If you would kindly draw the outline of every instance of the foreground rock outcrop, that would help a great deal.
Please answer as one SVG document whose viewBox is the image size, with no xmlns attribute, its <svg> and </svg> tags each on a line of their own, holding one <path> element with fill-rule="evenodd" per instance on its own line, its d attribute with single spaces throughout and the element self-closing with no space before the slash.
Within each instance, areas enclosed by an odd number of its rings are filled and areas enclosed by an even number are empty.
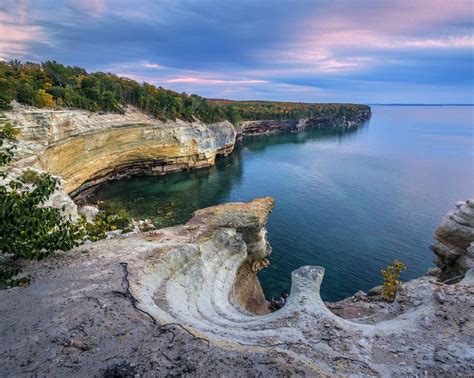
<svg viewBox="0 0 474 378">
<path fill-rule="evenodd" d="M 474 370 L 474 326 L 472 308 L 474 304 L 474 270 L 468 271 L 460 282 L 454 285 L 443 284 L 434 277 L 423 277 L 404 284 L 393 304 L 354 296 L 349 302 L 361 308 L 373 305 L 370 313 L 343 318 L 345 303 L 334 304 L 331 312 L 321 299 L 318 291 L 324 275 L 323 267 L 305 266 L 293 272 L 291 293 L 286 305 L 279 311 L 268 313 L 256 273 L 266 263 L 271 250 L 267 242 L 265 225 L 274 201 L 268 197 L 246 203 L 234 203 L 199 210 L 187 224 L 137 235 L 90 244 L 37 263 L 25 263 L 25 270 L 31 277 L 30 286 L 0 291 L 0 361 L 4 372 L 12 376 L 48 375 L 57 376 L 92 376 L 124 373 L 154 376 L 172 374 L 248 376 L 261 375 L 379 375 L 383 376 L 418 375 L 470 375 Z"/>
<path fill-rule="evenodd" d="M 452 280 L 461 279 L 469 269 L 474 268 L 474 198 L 465 202 L 461 201 L 456 204 L 456 209 L 448 213 L 443 219 L 441 223 L 435 230 L 435 236 L 438 241 L 430 247 L 436 255 L 434 262 L 439 268 L 432 273 L 443 280 Z"/>
</svg>

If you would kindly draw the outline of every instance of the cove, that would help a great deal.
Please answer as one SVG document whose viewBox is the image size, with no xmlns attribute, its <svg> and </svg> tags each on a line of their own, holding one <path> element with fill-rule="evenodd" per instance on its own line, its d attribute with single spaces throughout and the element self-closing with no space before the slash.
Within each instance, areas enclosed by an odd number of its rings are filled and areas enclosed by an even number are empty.
<svg viewBox="0 0 474 378">
<path fill-rule="evenodd" d="M 269 240 L 273 248 L 270 266 L 258 274 L 267 298 L 275 297 L 290 290 L 290 272 L 304 265 L 319 265 L 325 267 L 326 272 L 321 291 L 324 300 L 333 301 L 352 295 L 358 290 L 366 290 L 381 283 L 380 270 L 396 258 L 408 265 L 404 279 L 419 277 L 432 267 L 433 254 L 427 249 L 433 241 L 433 230 L 455 201 L 471 198 L 474 193 L 474 108 L 459 106 L 372 106 L 372 119 L 357 129 L 323 131 L 310 129 L 298 134 L 249 136 L 237 145 L 232 155 L 218 160 L 215 167 L 154 177 L 140 177 L 103 184 L 90 199 L 112 201 L 125 208 L 136 218 L 150 218 L 160 227 L 185 223 L 194 210 L 230 201 L 248 201 L 256 197 L 273 196 L 277 203 L 268 223 Z"/>
</svg>

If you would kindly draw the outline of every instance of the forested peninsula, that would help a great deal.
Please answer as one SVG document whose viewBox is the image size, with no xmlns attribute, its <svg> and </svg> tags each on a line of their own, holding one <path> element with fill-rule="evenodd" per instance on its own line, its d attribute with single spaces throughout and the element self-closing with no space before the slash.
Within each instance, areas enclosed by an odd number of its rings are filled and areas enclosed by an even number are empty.
<svg viewBox="0 0 474 378">
<path fill-rule="evenodd" d="M 187 121 L 199 120 L 206 123 L 211 123 L 227 120 L 235 125 L 242 121 L 267 120 L 277 120 L 281 121 L 305 118 L 325 117 L 350 119 L 355 117 L 362 111 L 366 112 L 371 109 L 365 105 L 351 104 L 319 104 L 263 101 L 239 101 L 207 99 L 195 94 L 180 93 L 147 83 L 142 83 L 109 73 L 100 72 L 88 73 L 84 68 L 64 65 L 54 61 L 47 61 L 42 63 L 22 62 L 16 61 L 0 62 L 0 109 L 8 110 L 12 100 L 35 107 L 56 109 L 71 108 L 87 110 L 93 112 L 108 112 L 123 113 L 126 106 L 131 105 L 161 120 L 174 120 L 178 118 Z"/>
</svg>

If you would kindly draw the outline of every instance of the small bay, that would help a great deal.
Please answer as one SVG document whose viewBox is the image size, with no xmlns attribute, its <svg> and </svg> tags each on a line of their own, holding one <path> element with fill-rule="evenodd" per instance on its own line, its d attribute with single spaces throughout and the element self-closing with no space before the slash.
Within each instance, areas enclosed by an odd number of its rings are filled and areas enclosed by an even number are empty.
<svg viewBox="0 0 474 378">
<path fill-rule="evenodd" d="M 321 292 L 324 300 L 334 301 L 381 283 L 380 270 L 395 259 L 403 261 L 408 267 L 403 279 L 418 277 L 432 267 L 433 256 L 428 247 L 434 241 L 433 231 L 446 212 L 452 209 L 454 202 L 474 196 L 474 106 L 372 106 L 372 120 L 357 129 L 329 131 L 310 130 L 297 134 L 250 136 L 238 144 L 232 156 L 220 158 L 215 167 L 159 177 L 139 177 L 104 184 L 94 195 L 92 199 L 112 201 L 125 208 L 136 218 L 151 218 L 159 227 L 185 223 L 196 209 L 232 201 L 247 201 L 257 197 L 272 196 L 277 200 L 268 225 L 268 237 L 273 249 L 270 267 L 258 274 L 268 299 L 290 290 L 291 271 L 303 265 L 320 265 L 327 269 Z"/>
</svg>

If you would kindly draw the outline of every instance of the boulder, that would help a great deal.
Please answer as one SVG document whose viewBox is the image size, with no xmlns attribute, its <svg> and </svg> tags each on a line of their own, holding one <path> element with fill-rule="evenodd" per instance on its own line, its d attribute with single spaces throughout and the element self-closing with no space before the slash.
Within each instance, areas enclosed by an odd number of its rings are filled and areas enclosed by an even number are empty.
<svg viewBox="0 0 474 378">
<path fill-rule="evenodd" d="M 435 253 L 436 257 L 434 261 L 441 271 L 439 275 L 440 279 L 445 280 L 464 275 L 470 268 L 474 267 L 474 200 L 457 201 L 454 210 L 449 212 L 443 219 L 441 223 L 436 229 L 434 234 L 438 242 L 430 246 L 431 250 Z"/>
<path fill-rule="evenodd" d="M 99 213 L 99 209 L 97 207 L 90 205 L 86 205 L 81 207 L 80 207 L 78 211 L 80 215 L 84 216 L 87 222 L 92 222 L 98 214 Z"/>
</svg>

